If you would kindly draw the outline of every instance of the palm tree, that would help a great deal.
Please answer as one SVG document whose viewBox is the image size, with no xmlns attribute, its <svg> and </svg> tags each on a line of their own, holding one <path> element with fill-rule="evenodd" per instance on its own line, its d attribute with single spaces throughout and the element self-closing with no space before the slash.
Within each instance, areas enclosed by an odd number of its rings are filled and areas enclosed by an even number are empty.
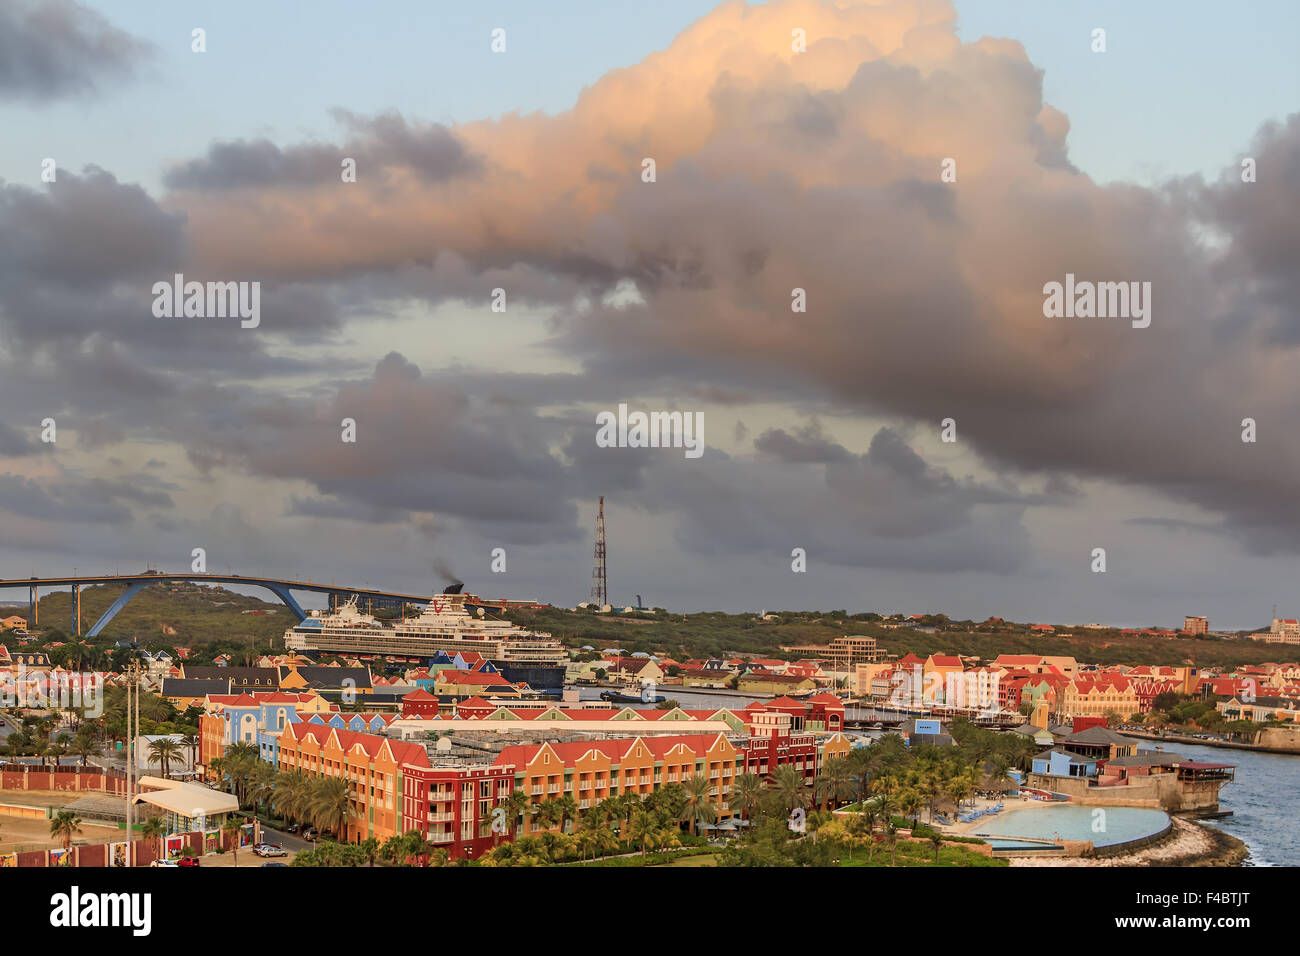
<svg viewBox="0 0 1300 956">
<path fill-rule="evenodd" d="M 576 836 L 577 843 L 581 859 L 585 866 L 588 855 L 594 850 L 596 842 L 595 832 L 595 828 L 586 828 L 580 829 Z"/>
<path fill-rule="evenodd" d="M 892 789 L 882 788 L 880 792 L 873 800 L 882 826 L 892 820 L 894 812 L 899 807 Z"/>
<path fill-rule="evenodd" d="M 593 835 L 593 856 L 605 855 L 618 849 L 619 842 L 614 834 L 611 826 L 607 823 L 601 822 L 591 831 Z"/>
<path fill-rule="evenodd" d="M 381 846 L 377 838 L 372 836 L 364 839 L 358 845 L 369 867 L 373 868 L 376 860 L 380 853 Z"/>
<path fill-rule="evenodd" d="M 846 758 L 833 758 L 823 766 L 814 781 L 814 789 L 819 806 L 825 807 L 851 799 L 858 792 L 858 781 L 852 767 Z"/>
<path fill-rule="evenodd" d="M 71 841 L 75 835 L 79 835 L 81 821 L 73 811 L 61 810 L 52 818 L 49 829 L 50 838 L 57 838 L 61 840 L 65 854 L 70 848 Z"/>
<path fill-rule="evenodd" d="M 275 813 L 286 819 L 290 819 L 296 822 L 302 822 L 306 814 L 306 810 L 310 797 L 311 779 L 299 770 L 289 770 L 278 773 L 272 788 L 272 802 Z"/>
<path fill-rule="evenodd" d="M 190 762 L 191 766 L 197 764 L 198 751 L 201 741 L 197 733 L 192 731 L 187 731 L 180 735 L 180 743 L 190 751 Z"/>
<path fill-rule="evenodd" d="M 160 766 L 164 778 L 169 777 L 170 765 L 173 760 L 177 759 L 180 753 L 180 745 L 168 737 L 160 737 L 149 744 L 148 752 L 151 763 L 157 762 Z"/>
<path fill-rule="evenodd" d="M 809 790 L 803 774 L 790 765 L 779 766 L 772 776 L 772 790 L 780 804 L 788 814 L 797 808 L 807 808 L 810 797 Z"/>
<path fill-rule="evenodd" d="M 663 849 L 668 849 L 682 846 L 680 831 L 677 827 L 673 826 L 664 827 L 659 830 L 655 841 L 658 848 Z"/>
<path fill-rule="evenodd" d="M 564 833 L 566 821 L 571 818 L 576 821 L 579 811 L 578 803 L 571 794 L 566 793 L 551 802 L 555 804 L 555 810 L 561 830 Z"/>
<path fill-rule="evenodd" d="M 379 852 L 380 857 L 390 866 L 399 866 L 404 865 L 410 848 L 402 835 L 392 835 L 381 846 Z"/>
<path fill-rule="evenodd" d="M 911 816 L 913 825 L 917 826 L 920 810 L 926 804 L 923 796 L 916 790 L 908 789 L 901 795 L 899 803 L 901 809 L 905 816 Z"/>
<path fill-rule="evenodd" d="M 652 814 L 642 810 L 637 810 L 632 816 L 629 822 L 627 834 L 629 838 L 640 842 L 643 861 L 645 861 L 648 843 L 654 842 L 660 829 L 658 822 Z"/>
<path fill-rule="evenodd" d="M 168 830 L 164 819 L 160 816 L 153 816 L 146 820 L 141 829 L 144 837 L 151 840 L 156 840 L 156 858 L 160 860 L 163 856 L 163 845 L 162 840 Z"/>
<path fill-rule="evenodd" d="M 710 823 L 717 821 L 718 811 L 712 799 L 710 792 L 712 788 L 709 778 L 702 773 L 686 779 L 681 785 L 684 801 L 682 817 L 689 822 L 691 836 L 695 836 L 697 822 Z"/>
<path fill-rule="evenodd" d="M 742 818 L 746 818 L 760 807 L 763 795 L 764 785 L 762 778 L 753 773 L 745 773 L 735 778 L 729 798 L 730 807 L 740 810 Z"/>
<path fill-rule="evenodd" d="M 72 746 L 73 752 L 81 758 L 81 764 L 83 768 L 86 766 L 88 757 L 92 755 L 99 755 L 101 751 L 95 728 L 88 723 L 80 726 L 73 737 Z"/>
<path fill-rule="evenodd" d="M 259 808 L 264 808 L 264 804 L 269 800 L 274 792 L 278 773 L 274 767 L 269 763 L 260 760 L 251 769 L 249 776 L 248 790 L 252 801 L 255 814 Z"/>
<path fill-rule="evenodd" d="M 528 795 L 522 789 L 515 789 L 509 795 L 504 804 L 509 815 L 511 832 L 516 834 L 530 803 Z"/>
<path fill-rule="evenodd" d="M 946 787 L 947 792 L 957 804 L 959 810 L 963 802 L 969 798 L 974 789 L 970 775 L 964 772 L 952 775 Z"/>
<path fill-rule="evenodd" d="M 868 858 L 869 864 L 873 860 L 875 840 L 875 829 L 881 813 L 875 806 L 869 806 L 864 802 L 859 818 L 866 837 L 868 849 Z"/>
<path fill-rule="evenodd" d="M 233 862 L 236 867 L 238 864 L 238 852 L 240 841 L 241 822 L 234 814 L 227 814 L 221 828 L 222 833 L 232 836 L 232 844 Z"/>
<path fill-rule="evenodd" d="M 347 780 L 341 777 L 322 777 L 313 782 L 307 805 L 307 814 L 312 824 L 324 831 L 334 832 L 340 842 L 346 842 L 346 829 L 351 813 L 349 784 Z"/>
<path fill-rule="evenodd" d="M 543 801 L 531 805 L 528 812 L 533 822 L 530 828 L 530 832 L 549 829 L 553 823 L 555 810 L 550 801 Z"/>
<path fill-rule="evenodd" d="M 221 762 L 224 773 L 230 780 L 241 807 L 247 805 L 247 792 L 250 779 L 255 767 L 261 762 L 259 751 L 256 745 L 246 742 L 239 742 L 227 748 Z"/>
</svg>

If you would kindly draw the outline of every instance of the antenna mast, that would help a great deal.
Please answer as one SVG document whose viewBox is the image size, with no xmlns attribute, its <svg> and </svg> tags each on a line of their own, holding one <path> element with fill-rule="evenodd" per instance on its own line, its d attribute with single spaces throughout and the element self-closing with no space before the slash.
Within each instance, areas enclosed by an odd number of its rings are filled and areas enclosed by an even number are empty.
<svg viewBox="0 0 1300 956">
<path fill-rule="evenodd" d="M 599 607 L 605 606 L 608 602 L 606 556 L 606 540 L 603 504 L 605 499 L 600 495 L 596 529 L 596 536 L 594 548 L 594 566 L 592 574 L 591 600 Z"/>
</svg>

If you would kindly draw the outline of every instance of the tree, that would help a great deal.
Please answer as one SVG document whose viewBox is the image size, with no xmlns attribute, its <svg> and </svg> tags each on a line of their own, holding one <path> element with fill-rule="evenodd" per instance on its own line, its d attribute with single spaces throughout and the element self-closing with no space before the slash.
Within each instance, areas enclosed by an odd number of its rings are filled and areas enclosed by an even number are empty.
<svg viewBox="0 0 1300 956">
<path fill-rule="evenodd" d="M 630 818 L 628 828 L 628 838 L 639 842 L 641 847 L 643 864 L 645 860 L 648 845 L 655 841 L 660 831 L 660 825 L 653 815 L 643 810 L 637 810 Z"/>
<path fill-rule="evenodd" d="M 379 856 L 381 845 L 377 838 L 372 836 L 364 839 L 358 845 L 369 867 L 373 868 L 375 864 L 375 860 Z"/>
<path fill-rule="evenodd" d="M 282 818 L 301 822 L 305 819 L 310 798 L 311 779 L 298 770 L 279 771 L 272 786 L 271 796 L 273 811 Z"/>
<path fill-rule="evenodd" d="M 937 865 L 940 851 L 943 841 L 942 834 L 937 831 L 931 831 L 928 837 L 934 851 L 934 860 Z"/>
<path fill-rule="evenodd" d="M 52 818 L 49 829 L 50 838 L 58 838 L 62 843 L 63 851 L 69 851 L 72 838 L 81 833 L 80 826 L 82 822 L 73 811 L 61 810 Z"/>
<path fill-rule="evenodd" d="M 918 824 L 920 810 L 926 804 L 923 796 L 916 790 L 908 789 L 901 794 L 899 802 L 900 808 L 905 816 L 910 816 L 914 827 Z"/>
<path fill-rule="evenodd" d="M 523 820 L 523 816 L 530 806 L 530 800 L 527 794 L 521 789 L 515 789 L 509 795 L 504 804 L 509 815 L 511 832 L 517 834 L 519 827 Z"/>
<path fill-rule="evenodd" d="M 789 765 L 778 766 L 772 777 L 772 791 L 781 807 L 787 814 L 798 808 L 806 808 L 810 801 L 810 792 L 803 774 Z"/>
<path fill-rule="evenodd" d="M 238 864 L 238 852 L 240 840 L 241 823 L 238 817 L 233 814 L 227 814 L 221 828 L 222 833 L 232 837 L 232 844 L 233 862 L 236 867 Z"/>
<path fill-rule="evenodd" d="M 858 792 L 858 780 L 853 768 L 846 758 L 832 758 L 821 768 L 814 781 L 814 790 L 819 806 L 823 807 L 844 802 L 852 798 Z"/>
<path fill-rule="evenodd" d="M 683 781 L 681 789 L 684 798 L 683 807 L 679 816 L 688 822 L 691 835 L 695 837 L 698 823 L 712 824 L 718 819 L 718 811 L 710 792 L 712 788 L 711 781 L 703 774 L 698 774 Z"/>
<path fill-rule="evenodd" d="M 862 811 L 859 815 L 860 825 L 864 831 L 868 849 L 868 859 L 869 863 L 873 861 L 875 842 L 875 829 L 881 813 L 872 805 L 864 803 Z"/>
<path fill-rule="evenodd" d="M 764 788 L 763 779 L 754 773 L 745 773 L 735 778 L 730 795 L 729 802 L 732 808 L 740 811 L 742 818 L 746 818 L 758 810 L 761 805 Z"/>
<path fill-rule="evenodd" d="M 197 734 L 191 732 L 187 732 L 181 736 L 181 744 L 189 750 L 189 762 L 191 769 L 197 764 L 198 750 L 200 740 Z"/>
<path fill-rule="evenodd" d="M 84 723 L 77 730 L 73 737 L 71 748 L 74 754 L 80 757 L 82 767 L 86 767 L 88 756 L 99 755 L 102 749 L 98 741 L 98 735 L 94 726 L 90 723 Z"/>
<path fill-rule="evenodd" d="M 156 851 L 155 858 L 160 860 L 164 856 L 162 838 L 167 834 L 167 826 L 162 816 L 152 816 L 141 827 L 144 838 L 157 841 L 155 847 Z"/>
<path fill-rule="evenodd" d="M 340 842 L 346 842 L 346 831 L 351 812 L 349 783 L 344 777 L 320 777 L 313 782 L 307 802 L 307 816 L 311 823 L 322 830 L 335 833 Z"/>
<path fill-rule="evenodd" d="M 554 804 L 556 817 L 562 833 L 564 832 L 567 820 L 572 819 L 576 822 L 579 811 L 578 803 L 571 794 L 566 793 L 550 802 Z"/>
</svg>

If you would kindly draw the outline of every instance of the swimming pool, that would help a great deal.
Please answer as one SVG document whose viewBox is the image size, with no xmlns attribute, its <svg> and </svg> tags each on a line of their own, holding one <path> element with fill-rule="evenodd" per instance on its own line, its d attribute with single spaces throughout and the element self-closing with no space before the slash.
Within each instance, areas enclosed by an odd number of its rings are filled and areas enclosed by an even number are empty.
<svg viewBox="0 0 1300 956">
<path fill-rule="evenodd" d="M 1013 810 L 997 815 L 970 832 L 976 836 L 1022 838 L 1045 840 L 1090 840 L 1097 848 L 1130 842 L 1161 833 L 1169 824 L 1169 817 L 1163 810 L 1127 807 L 1095 807 L 1061 804 Z M 1013 846 L 1014 841 L 990 839 L 995 848 L 1030 848 Z"/>
</svg>

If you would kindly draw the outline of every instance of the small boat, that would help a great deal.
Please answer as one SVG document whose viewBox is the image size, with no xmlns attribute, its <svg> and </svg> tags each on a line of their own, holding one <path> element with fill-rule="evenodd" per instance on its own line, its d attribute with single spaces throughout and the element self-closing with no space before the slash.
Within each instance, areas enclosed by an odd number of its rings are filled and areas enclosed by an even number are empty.
<svg viewBox="0 0 1300 956">
<path fill-rule="evenodd" d="M 663 702 L 667 699 L 665 695 L 638 695 L 628 694 L 616 691 L 605 691 L 600 694 L 600 699 L 613 703 L 642 704 L 655 704 Z"/>
</svg>

